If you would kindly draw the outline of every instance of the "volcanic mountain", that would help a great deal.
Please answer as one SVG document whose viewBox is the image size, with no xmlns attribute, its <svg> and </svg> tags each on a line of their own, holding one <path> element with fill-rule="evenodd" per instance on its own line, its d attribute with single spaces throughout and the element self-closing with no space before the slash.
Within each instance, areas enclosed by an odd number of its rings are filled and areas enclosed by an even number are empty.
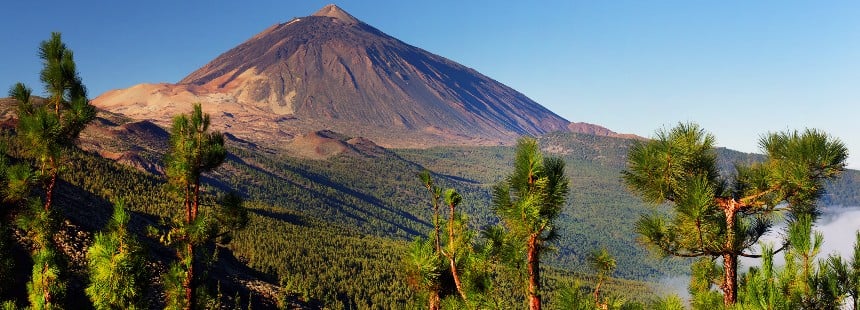
<svg viewBox="0 0 860 310">
<path fill-rule="evenodd" d="M 437 145 L 477 144 L 486 145 L 509 143 L 519 136 L 580 129 L 583 125 L 571 127 L 569 122 L 511 88 L 458 63 L 402 42 L 359 20 L 335 5 L 327 5 L 315 14 L 272 26 L 218 57 L 175 84 L 141 84 L 125 89 L 110 91 L 93 100 L 93 105 L 137 119 L 148 119 L 165 126 L 175 114 L 188 112 L 192 103 L 201 102 L 216 128 L 253 141 L 280 144 L 311 132 L 329 130 L 351 136 L 364 136 L 385 147 L 423 147 Z M 606 132 L 605 128 L 586 124 L 585 132 Z"/>
</svg>

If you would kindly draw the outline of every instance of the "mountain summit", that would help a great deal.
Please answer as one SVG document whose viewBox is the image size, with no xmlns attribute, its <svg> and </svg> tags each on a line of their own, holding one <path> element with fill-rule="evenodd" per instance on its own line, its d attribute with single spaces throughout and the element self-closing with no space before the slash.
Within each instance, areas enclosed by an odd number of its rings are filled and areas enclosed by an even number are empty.
<svg viewBox="0 0 860 310">
<path fill-rule="evenodd" d="M 329 4 L 324 7 L 311 16 L 318 16 L 329 17 L 337 19 L 342 22 L 352 24 L 356 24 L 360 23 L 360 21 L 334 4 Z"/>
<path fill-rule="evenodd" d="M 350 136 L 364 136 L 385 147 L 424 147 L 436 145 L 486 144 L 508 144 L 521 135 L 535 135 L 568 129 L 569 122 L 511 88 L 458 63 L 402 42 L 357 19 L 336 5 L 327 5 L 313 15 L 274 25 L 221 55 L 175 84 L 141 84 L 126 89 L 110 91 L 93 100 L 96 106 L 139 119 L 149 119 L 166 125 L 173 114 L 189 111 L 191 103 L 202 102 L 205 111 L 212 114 L 214 126 L 246 139 L 277 144 L 309 132 L 330 130 Z"/>
</svg>

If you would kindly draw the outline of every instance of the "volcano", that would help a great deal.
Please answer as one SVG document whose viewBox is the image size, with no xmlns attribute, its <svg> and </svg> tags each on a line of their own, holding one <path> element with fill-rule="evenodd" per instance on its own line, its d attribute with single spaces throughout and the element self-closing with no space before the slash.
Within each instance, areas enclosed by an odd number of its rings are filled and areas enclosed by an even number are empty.
<svg viewBox="0 0 860 310">
<path fill-rule="evenodd" d="M 554 131 L 568 131 L 570 123 L 517 91 L 470 68 L 401 41 L 359 20 L 336 5 L 328 5 L 314 14 L 271 26 L 238 46 L 224 53 L 175 84 L 141 84 L 125 89 L 110 91 L 93 100 L 94 105 L 113 112 L 166 125 L 174 114 L 189 112 L 192 102 L 202 102 L 205 111 L 211 114 L 214 127 L 257 142 L 283 144 L 304 133 L 328 130 L 351 136 L 366 137 L 385 147 L 423 147 L 439 145 L 486 145 L 509 144 L 522 134 L 535 136 Z"/>
</svg>

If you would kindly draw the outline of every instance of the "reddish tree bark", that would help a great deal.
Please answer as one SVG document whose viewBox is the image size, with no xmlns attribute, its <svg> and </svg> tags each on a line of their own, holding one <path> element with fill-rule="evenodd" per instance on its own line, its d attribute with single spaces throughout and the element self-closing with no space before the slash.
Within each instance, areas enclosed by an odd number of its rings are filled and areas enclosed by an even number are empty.
<svg viewBox="0 0 860 310">
<path fill-rule="evenodd" d="M 732 198 L 731 200 L 726 200 L 720 203 L 720 207 L 722 207 L 726 217 L 726 240 L 724 246 L 725 253 L 723 254 L 724 272 L 724 280 L 722 287 L 724 298 L 724 304 L 727 306 L 735 304 L 737 299 L 737 262 L 738 256 L 735 252 L 735 236 L 734 232 L 736 216 L 741 204 Z"/>
<path fill-rule="evenodd" d="M 724 297 L 724 304 L 728 306 L 736 303 L 737 295 L 737 255 L 731 254 L 723 254 L 724 266 L 724 281 L 723 285 Z"/>
<path fill-rule="evenodd" d="M 540 310 L 541 308 L 540 282 L 539 251 L 538 244 L 538 234 L 534 234 L 529 237 L 527 245 L 528 249 L 527 255 L 528 283 L 529 310 Z"/>
<path fill-rule="evenodd" d="M 200 186 L 199 181 L 198 179 L 194 184 L 193 199 L 191 215 L 191 219 L 192 221 L 196 220 L 198 213 L 200 190 Z"/>
<path fill-rule="evenodd" d="M 429 299 L 429 309 L 432 310 L 438 310 L 440 309 L 441 299 L 437 290 L 430 290 Z"/>
<path fill-rule="evenodd" d="M 191 236 L 186 235 L 187 240 L 186 251 L 188 261 L 187 271 L 183 283 L 187 302 L 185 310 L 190 310 L 195 303 L 195 296 L 193 290 L 194 286 L 194 246 L 191 240 Z M 189 225 L 196 220 L 198 214 L 199 198 L 199 180 L 194 180 L 193 189 L 186 187 L 185 194 L 186 221 L 186 225 Z"/>
<path fill-rule="evenodd" d="M 51 176 L 48 183 L 46 190 L 46 200 L 44 208 L 45 212 L 50 211 L 52 205 L 54 188 L 57 180 L 57 174 L 56 170 L 52 170 Z"/>
<path fill-rule="evenodd" d="M 462 287 L 462 283 L 456 265 L 456 256 L 454 244 L 455 240 L 454 227 L 455 205 L 453 203 L 449 205 L 450 209 L 449 225 L 449 253 L 446 255 L 449 259 L 451 268 L 452 276 L 454 280 L 455 286 L 459 294 L 464 301 L 467 299 L 466 295 Z"/>
<path fill-rule="evenodd" d="M 47 272 L 49 268 L 49 266 L 46 262 L 43 266 L 42 271 L 42 289 L 45 300 L 46 308 L 51 308 L 52 301 L 52 297 L 51 293 L 49 289 L 49 285 L 46 281 L 44 276 Z"/>
<path fill-rule="evenodd" d="M 184 282 L 186 299 L 187 303 L 185 309 L 190 310 L 194 304 L 193 283 L 193 249 L 192 243 L 188 242 L 187 247 L 187 254 L 190 260 L 188 268 Z"/>
</svg>

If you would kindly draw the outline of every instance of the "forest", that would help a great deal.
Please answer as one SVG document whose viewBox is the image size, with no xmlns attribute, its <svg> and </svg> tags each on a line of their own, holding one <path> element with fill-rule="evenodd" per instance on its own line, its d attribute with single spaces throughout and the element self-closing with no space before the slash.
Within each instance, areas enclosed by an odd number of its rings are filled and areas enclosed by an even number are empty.
<svg viewBox="0 0 860 310">
<path fill-rule="evenodd" d="M 843 169 L 847 153 L 838 140 L 813 130 L 772 134 L 763 155 L 745 154 L 714 147 L 713 138 L 695 124 L 680 124 L 645 141 L 560 132 L 519 140 L 516 147 L 443 147 L 426 149 L 358 150 L 324 160 L 293 158 L 208 129 L 209 119 L 198 105 L 173 120 L 171 128 L 144 141 L 93 134 L 133 122 L 90 106 L 71 51 L 56 32 L 38 48 L 45 68 L 39 73 L 48 96 L 39 99 L 28 85 L 13 84 L 2 109 L 12 116 L 2 126 L 2 221 L 0 228 L 0 300 L 6 309 L 120 309 L 139 308 L 192 309 L 307 308 L 360 309 L 518 309 L 678 309 L 682 308 L 813 309 L 856 306 L 860 284 L 860 248 L 855 244 L 854 257 L 818 256 L 823 237 L 813 227 L 820 205 L 858 205 L 857 172 Z M 662 276 L 691 273 L 690 300 L 683 300 L 652 283 Z M 98 150 L 139 151 L 140 156 L 158 164 L 159 169 L 137 169 L 101 156 Z M 773 230 L 777 221 L 786 222 L 785 241 L 749 252 L 765 232 Z M 761 265 L 742 272 L 730 263 L 740 255 L 761 259 Z M 785 266 L 773 264 L 777 255 L 784 256 Z"/>
</svg>

